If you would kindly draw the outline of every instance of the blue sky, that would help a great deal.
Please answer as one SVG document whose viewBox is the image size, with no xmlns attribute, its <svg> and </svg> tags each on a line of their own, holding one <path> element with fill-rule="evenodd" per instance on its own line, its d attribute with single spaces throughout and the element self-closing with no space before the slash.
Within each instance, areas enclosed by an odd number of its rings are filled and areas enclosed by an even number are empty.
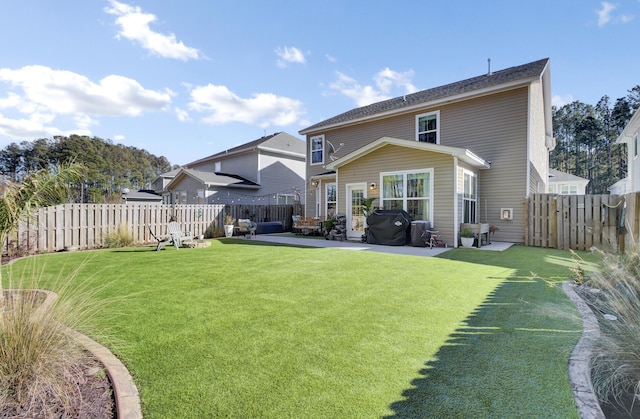
<svg viewBox="0 0 640 419">
<path fill-rule="evenodd" d="M 484 74 L 490 57 L 492 71 L 550 57 L 553 103 L 559 106 L 577 100 L 595 105 L 605 93 L 614 101 L 640 82 L 640 58 L 637 47 L 640 36 L 640 0 L 597 1 L 585 0 L 492 1 L 344 0 L 303 1 L 131 0 L 5 0 L 0 9 L 0 148 L 10 143 L 75 133 L 100 137 L 167 157 L 172 164 L 184 164 L 274 132 L 284 131 L 297 136 L 300 129 L 355 107 Z"/>
</svg>

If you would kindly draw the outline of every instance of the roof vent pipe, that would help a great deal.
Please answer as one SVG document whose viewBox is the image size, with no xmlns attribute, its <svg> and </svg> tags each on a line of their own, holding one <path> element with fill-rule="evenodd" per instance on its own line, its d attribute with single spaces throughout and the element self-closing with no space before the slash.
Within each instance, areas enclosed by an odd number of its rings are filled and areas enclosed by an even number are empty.
<svg viewBox="0 0 640 419">
<path fill-rule="evenodd" d="M 489 58 L 487 59 L 488 65 L 488 71 L 487 75 L 491 75 L 492 74 L 491 69 L 491 59 Z"/>
</svg>

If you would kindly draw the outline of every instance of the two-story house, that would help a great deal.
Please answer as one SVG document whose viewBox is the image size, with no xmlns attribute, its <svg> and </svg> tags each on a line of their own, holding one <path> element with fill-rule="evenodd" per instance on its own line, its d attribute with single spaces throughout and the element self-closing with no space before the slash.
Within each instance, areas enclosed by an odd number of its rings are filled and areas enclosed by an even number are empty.
<svg viewBox="0 0 640 419">
<path fill-rule="evenodd" d="M 525 200 L 531 193 L 546 192 L 548 180 L 548 153 L 555 145 L 552 128 L 549 59 L 537 61 L 353 109 L 299 131 L 307 140 L 307 188 L 306 215 L 324 218 L 333 212 L 347 214 L 347 236 L 356 239 L 360 237 L 364 228 L 362 202 L 364 198 L 375 197 L 374 206 L 385 209 L 401 209 L 407 211 L 413 219 L 430 221 L 433 228 L 438 229 L 446 242 L 457 245 L 460 223 L 489 223 L 500 228 L 496 240 L 523 242 L 525 227 Z"/>
<path fill-rule="evenodd" d="M 160 175 L 154 184 L 158 187 L 162 186 L 161 191 L 167 204 L 208 204 L 214 203 L 229 204 L 290 204 L 296 201 L 304 201 L 305 167 L 305 141 L 284 132 L 280 132 L 237 146 L 187 164 L 176 171 Z"/>
</svg>

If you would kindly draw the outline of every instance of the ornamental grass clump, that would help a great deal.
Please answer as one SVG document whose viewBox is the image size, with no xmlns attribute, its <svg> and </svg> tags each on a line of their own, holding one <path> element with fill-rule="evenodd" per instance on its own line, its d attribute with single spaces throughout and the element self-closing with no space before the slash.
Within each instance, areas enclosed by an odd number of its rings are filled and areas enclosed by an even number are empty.
<svg viewBox="0 0 640 419">
<path fill-rule="evenodd" d="M 43 291 L 43 267 L 32 262 L 19 272 L 13 272 L 10 268 L 7 277 L 8 287 L 4 289 L 5 305 L 0 315 L 0 417 L 74 417 L 77 401 L 81 396 L 79 384 L 84 381 L 81 367 L 87 356 L 85 351 L 76 344 L 69 332 L 69 328 L 86 333 L 91 330 L 97 313 L 105 306 L 104 302 L 96 303 L 95 295 L 103 287 L 95 287 L 88 281 L 78 280 L 78 273 L 82 270 L 80 266 L 52 281 L 48 280 L 47 284 L 55 293 Z"/>
<path fill-rule="evenodd" d="M 126 224 L 120 224 L 116 229 L 108 233 L 105 238 L 104 245 L 105 248 L 118 248 L 131 246 L 133 242 L 133 238 L 131 232 Z"/>
<path fill-rule="evenodd" d="M 592 376 L 594 388 L 603 405 L 629 414 L 640 405 L 640 347 L 640 255 L 636 253 L 627 256 L 603 255 L 603 270 L 593 273 L 585 283 L 586 289 L 582 294 L 587 295 L 587 299 L 599 321 L 600 335 L 594 344 L 592 355 Z"/>
</svg>

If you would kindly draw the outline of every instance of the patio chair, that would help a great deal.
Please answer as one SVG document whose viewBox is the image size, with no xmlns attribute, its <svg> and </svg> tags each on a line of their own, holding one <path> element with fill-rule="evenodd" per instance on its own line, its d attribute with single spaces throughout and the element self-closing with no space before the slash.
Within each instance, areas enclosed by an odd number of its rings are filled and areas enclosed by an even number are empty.
<svg viewBox="0 0 640 419">
<path fill-rule="evenodd" d="M 167 229 L 171 237 L 171 240 L 176 248 L 177 249 L 181 246 L 183 241 L 188 240 L 192 240 L 193 238 L 191 232 L 183 233 L 178 222 L 172 221 L 167 224 Z"/>
<path fill-rule="evenodd" d="M 257 224 L 249 219 L 238 219 L 238 227 L 236 227 L 236 234 L 244 236 L 246 238 L 248 233 L 249 238 L 255 237 L 256 232 L 257 228 Z"/>
<path fill-rule="evenodd" d="M 151 226 L 148 226 L 151 237 L 152 237 L 156 240 L 158 244 L 157 245 L 156 251 L 160 251 L 161 249 L 172 241 L 172 239 L 171 235 L 157 235 L 152 231 Z"/>
</svg>

